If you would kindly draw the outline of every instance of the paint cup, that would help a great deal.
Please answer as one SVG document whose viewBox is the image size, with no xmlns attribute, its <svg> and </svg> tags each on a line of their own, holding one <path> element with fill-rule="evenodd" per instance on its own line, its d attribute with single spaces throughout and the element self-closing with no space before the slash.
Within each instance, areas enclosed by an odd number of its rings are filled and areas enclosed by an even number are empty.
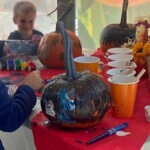
<svg viewBox="0 0 150 150">
<path fill-rule="evenodd" d="M 94 73 L 98 73 L 99 65 L 99 61 L 101 60 L 97 57 L 93 56 L 82 56 L 74 58 L 74 62 L 76 67 L 76 70 L 79 72 L 81 72 L 85 70 L 89 70 L 89 71 Z"/>
<path fill-rule="evenodd" d="M 3 70 L 7 70 L 7 61 L 4 59 L 2 59 L 0 60 L 1 64 L 1 69 Z"/>
<path fill-rule="evenodd" d="M 117 54 L 131 54 L 132 52 L 133 51 L 129 48 L 125 48 L 118 47 L 114 48 L 111 48 L 107 50 L 108 55 Z"/>
<path fill-rule="evenodd" d="M 133 59 L 133 55 L 129 54 L 112 54 L 114 55 L 109 55 L 108 57 L 109 61 L 114 61 L 112 60 L 118 61 L 122 61 L 120 60 L 124 61 L 122 60 L 126 61 L 129 61 Z"/>
<path fill-rule="evenodd" d="M 16 69 L 17 71 L 21 71 L 21 63 L 19 59 L 16 59 L 15 61 Z"/>
<path fill-rule="evenodd" d="M 113 113 L 113 114 L 115 117 L 124 118 L 128 118 L 132 116 L 133 115 L 134 107 L 136 96 L 137 90 L 139 79 L 136 77 L 124 75 L 124 76 L 119 75 L 117 76 L 113 76 L 109 78 L 108 79 L 109 84 L 112 97 L 114 104 L 113 109 L 112 107 Z"/>
<path fill-rule="evenodd" d="M 22 70 L 27 71 L 28 71 L 28 63 L 24 61 L 22 62 L 21 63 Z"/>
<path fill-rule="evenodd" d="M 148 105 L 144 107 L 146 120 L 148 122 L 150 122 L 150 105 Z"/>
<path fill-rule="evenodd" d="M 32 61 L 31 60 L 28 64 L 30 68 L 30 71 L 35 71 L 36 69 L 36 64 Z"/>
<path fill-rule="evenodd" d="M 13 71 L 14 69 L 14 60 L 10 59 L 9 61 L 8 59 L 8 63 L 9 71 Z"/>
</svg>

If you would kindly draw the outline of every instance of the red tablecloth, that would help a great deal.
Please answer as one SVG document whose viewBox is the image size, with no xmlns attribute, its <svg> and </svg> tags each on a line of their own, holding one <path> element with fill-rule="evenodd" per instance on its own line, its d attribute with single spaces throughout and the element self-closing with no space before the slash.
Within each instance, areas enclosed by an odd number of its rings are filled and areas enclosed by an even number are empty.
<svg viewBox="0 0 150 150">
<path fill-rule="evenodd" d="M 6 71 L 8 70 L 4 71 L 0 70 L 0 78 L 3 82 L 3 80 L 9 82 L 20 83 L 18 82 L 22 80 L 20 79 L 24 80 L 22 79 L 30 73 L 30 71 Z M 54 69 L 42 68 L 44 69 L 40 69 L 41 75 L 43 79 L 43 80 L 47 80 L 51 78 L 52 77 L 65 72 L 65 70 L 63 69 Z M 21 79 L 18 78 L 22 77 L 21 78 Z"/>
<path fill-rule="evenodd" d="M 136 101 L 135 105 L 134 114 L 130 119 L 124 119 L 114 118 L 110 112 L 102 119 L 98 125 L 94 127 L 89 129 L 75 130 L 64 130 L 59 128 L 59 127 L 52 125 L 48 128 L 46 124 L 45 126 L 43 123 L 46 119 L 42 112 L 41 112 L 33 119 L 32 124 L 33 138 L 34 136 L 35 143 L 37 150 L 93 150 L 101 150 L 99 149 L 106 150 L 138 150 L 140 149 L 150 133 L 150 123 L 146 122 L 145 117 L 144 110 L 144 106 L 150 104 L 150 82 L 147 78 L 143 78 L 140 82 L 139 84 Z M 119 137 L 115 135 L 110 136 L 106 138 L 91 145 L 86 145 L 86 142 L 96 136 L 100 134 L 108 129 L 124 122 L 128 122 L 129 123 L 129 127 L 125 128 L 124 131 L 125 131 L 131 132 L 131 134 L 123 137 Z M 41 74 L 43 79 L 47 79 L 51 78 L 51 77 L 64 72 L 64 70 L 45 69 L 41 69 Z M 102 62 L 106 63 L 106 60 L 100 50 L 97 51 L 97 52 L 92 55 L 99 57 L 104 61 Z M 3 77 L 5 75 L 9 75 L 15 72 L 4 71 L 0 71 L 0 77 Z M 24 72 L 24 75 L 26 75 L 30 72 Z M 103 75 L 105 76 L 106 74 L 104 69 Z"/>
<path fill-rule="evenodd" d="M 95 56 L 100 58 L 100 62 L 101 61 L 106 64 L 108 60 L 105 56 L 101 48 L 99 48 L 91 55 L 94 56 Z"/>
<path fill-rule="evenodd" d="M 33 120 L 32 123 L 32 129 L 35 142 L 35 143 L 37 150 L 86 150 L 100 150 L 98 149 L 107 150 L 138 150 L 140 149 L 150 133 L 150 123 L 146 122 L 145 117 L 144 110 L 144 106 L 150 104 L 150 82 L 147 78 L 143 78 L 140 82 L 138 88 L 137 96 L 135 105 L 134 114 L 131 118 L 127 119 L 122 119 L 113 117 L 110 111 L 101 121 L 98 125 L 94 127 L 89 129 L 75 130 L 64 130 L 54 125 L 52 125 L 48 127 L 42 123 L 46 120 L 46 118 L 41 111 Z M 131 134 L 123 137 L 120 137 L 116 135 L 113 135 L 95 143 L 91 145 L 86 145 L 86 142 L 96 136 L 100 134 L 108 129 L 122 123 L 124 122 L 128 122 L 130 126 L 123 130 L 126 131 L 131 132 Z M 51 72 L 51 76 L 60 73 L 59 70 L 54 70 L 54 72 Z"/>
</svg>

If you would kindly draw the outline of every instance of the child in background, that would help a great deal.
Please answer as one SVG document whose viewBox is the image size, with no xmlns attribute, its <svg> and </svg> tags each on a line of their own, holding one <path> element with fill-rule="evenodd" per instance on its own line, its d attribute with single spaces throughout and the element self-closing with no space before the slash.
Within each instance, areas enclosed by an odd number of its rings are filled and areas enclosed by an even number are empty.
<svg viewBox="0 0 150 150">
<path fill-rule="evenodd" d="M 37 70 L 32 72 L 24 79 L 22 83 L 18 88 L 16 92 L 13 97 L 10 97 L 7 92 L 8 92 L 8 90 L 4 84 L 0 81 L 0 121 L 0 130 L 7 132 L 11 132 L 14 131 L 20 127 L 29 116 L 32 110 L 36 103 L 36 96 L 34 92 L 42 88 L 43 85 L 42 82 L 43 81 L 40 75 L 40 71 Z M 2 150 L 4 149 L 0 140 L 0 150 Z"/>
<path fill-rule="evenodd" d="M 14 59 L 18 56 L 20 56 L 26 58 L 26 56 L 37 56 L 37 51 L 39 42 L 41 39 L 43 35 L 40 31 L 34 29 L 34 22 L 36 18 L 36 7 L 31 2 L 27 1 L 18 1 L 20 2 L 16 2 L 13 9 L 13 20 L 16 25 L 17 25 L 18 29 L 10 33 L 10 34 L 8 37 L 9 40 L 29 40 L 34 41 L 30 43 L 21 41 L 15 42 L 4 42 L 0 43 L 0 51 L 2 48 L 2 54 L 0 54 L 0 58 L 4 56 L 10 59 L 10 58 Z"/>
<path fill-rule="evenodd" d="M 36 8 L 31 2 L 25 1 L 20 1 L 15 4 L 13 10 L 13 20 L 16 25 L 17 25 L 18 28 L 19 29 L 15 31 L 10 33 L 8 39 L 19 40 L 32 40 L 39 41 L 43 35 L 40 31 L 33 29 L 34 27 L 34 22 L 36 18 Z"/>
<path fill-rule="evenodd" d="M 25 1 L 22 1 L 15 3 L 13 10 L 13 20 L 16 25 L 17 25 L 18 29 L 13 32 L 12 31 L 8 37 L 9 40 L 31 40 L 37 42 L 39 42 L 43 35 L 43 33 L 39 31 L 34 29 L 34 22 L 36 18 L 36 7 L 31 2 Z M 7 46 L 4 41 L 0 41 L 0 57 L 1 59 L 4 55 L 4 53 L 10 53 L 11 50 L 6 48 Z M 38 48 L 35 45 L 36 49 Z"/>
</svg>

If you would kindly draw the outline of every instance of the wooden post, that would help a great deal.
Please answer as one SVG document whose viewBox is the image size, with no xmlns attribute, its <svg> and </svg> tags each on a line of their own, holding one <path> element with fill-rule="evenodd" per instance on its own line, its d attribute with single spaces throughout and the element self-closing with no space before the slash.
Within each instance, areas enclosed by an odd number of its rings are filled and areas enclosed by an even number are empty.
<svg viewBox="0 0 150 150">
<path fill-rule="evenodd" d="M 74 6 L 74 7 L 71 11 L 66 17 L 63 21 L 66 29 L 68 29 L 74 32 L 75 32 L 75 9 L 76 11 L 75 7 L 76 6 Z M 64 3 L 66 5 L 64 6 L 60 9 L 58 10 L 57 14 L 57 18 L 59 18 L 65 10 L 67 7 L 67 3 L 72 2 L 74 2 L 74 5 L 75 5 L 75 2 L 77 0 L 57 0 L 57 4 L 62 3 Z"/>
</svg>

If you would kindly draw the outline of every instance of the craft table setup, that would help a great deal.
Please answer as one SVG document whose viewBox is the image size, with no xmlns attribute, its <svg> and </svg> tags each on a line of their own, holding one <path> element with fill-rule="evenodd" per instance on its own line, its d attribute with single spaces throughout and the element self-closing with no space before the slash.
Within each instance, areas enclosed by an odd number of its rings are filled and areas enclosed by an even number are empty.
<svg viewBox="0 0 150 150">
<path fill-rule="evenodd" d="M 142 148 L 142 146 L 150 134 L 150 125 L 145 119 L 145 115 L 144 106 L 150 104 L 150 82 L 148 78 L 144 78 L 139 82 L 135 106 L 134 113 L 132 117 L 127 119 L 116 118 L 112 116 L 112 111 L 108 112 L 105 116 L 95 127 L 91 128 L 74 130 L 72 129 L 67 130 L 62 129 L 58 126 L 48 123 L 46 118 L 43 114 L 42 112 L 38 113 L 32 121 L 32 130 L 34 138 L 35 143 L 37 150 L 64 149 L 69 149 L 76 150 L 80 149 L 82 150 L 87 149 L 96 150 L 101 149 L 110 150 L 127 150 L 125 149 L 132 150 L 138 150 Z M 90 145 L 85 144 L 89 141 L 89 140 L 109 129 L 124 122 L 126 122 L 130 125 L 128 127 L 123 130 L 129 133 L 130 131 L 130 135 L 122 136 L 112 135 L 102 140 L 97 142 Z M 58 72 L 58 70 L 55 71 Z"/>
<path fill-rule="evenodd" d="M 145 119 L 144 106 L 150 104 L 150 82 L 148 78 L 149 77 L 145 77 L 140 80 L 137 93 L 135 106 L 134 113 L 132 117 L 128 119 L 122 119 L 113 117 L 111 110 L 104 117 L 95 127 L 91 128 L 80 129 L 72 130 L 73 129 L 65 130 L 55 125 L 48 123 L 46 118 L 40 110 L 40 100 L 39 98 L 35 108 L 28 121 L 15 133 L 11 133 L 15 140 L 20 138 L 20 142 L 25 147 L 29 149 L 32 147 L 32 150 L 36 147 L 37 150 L 63 149 L 71 149 L 75 150 L 80 149 L 89 149 L 94 150 L 101 149 L 110 150 L 110 148 L 115 150 L 116 149 L 121 150 L 125 149 L 132 150 L 139 150 L 142 146 L 150 134 L 150 125 Z M 89 140 L 109 129 L 124 122 L 128 122 L 129 126 L 123 130 L 130 133 L 129 135 L 123 136 L 112 135 L 102 140 L 90 145 L 86 144 Z M 50 79 L 52 77 L 65 72 L 65 69 L 47 69 L 41 66 L 40 62 L 38 65 L 41 73 L 41 75 L 44 80 Z M 29 72 L 27 71 L 0 71 L 0 77 L 6 77 L 11 75 L 14 73 L 22 73 L 25 77 Z M 7 142 L 3 144 L 9 144 L 11 135 L 4 134 L 2 140 Z M 99 48 L 93 55 L 98 57 L 102 57 L 102 53 Z M 105 80 L 106 75 L 107 65 L 106 68 L 103 68 L 103 72 L 102 74 Z M 30 124 L 32 121 L 32 134 L 31 131 Z M 35 145 L 34 147 L 33 139 L 34 138 Z M 25 141 L 22 143 L 21 139 Z M 27 145 L 24 143 L 28 143 Z"/>
<path fill-rule="evenodd" d="M 32 150 L 36 149 L 39 150 L 55 150 L 60 149 L 85 150 L 89 149 L 90 150 L 99 150 L 97 149 L 112 150 L 137 150 L 141 149 L 144 150 L 148 150 L 143 148 L 142 147 L 145 142 L 150 134 L 150 123 L 146 122 L 145 115 L 144 107 L 150 104 L 150 82 L 148 78 L 149 77 L 145 77 L 140 80 L 138 87 L 135 105 L 133 116 L 129 118 L 124 119 L 120 118 L 116 118 L 112 115 L 112 111 L 110 110 L 99 123 L 95 126 L 90 128 L 78 129 L 65 129 L 61 128 L 57 125 L 51 124 L 40 110 L 40 106 L 39 102 L 40 100 L 38 98 L 38 107 L 36 113 L 32 114 L 29 119 L 28 126 L 26 126 L 26 123 L 15 133 L 11 133 L 12 135 L 7 134 L 2 136 L 2 140 L 4 145 L 9 146 L 6 144 L 15 145 L 13 144 L 9 144 L 13 141 L 9 139 L 11 138 L 15 139 L 15 134 L 16 134 L 16 139 L 20 139 L 20 143 L 26 147 L 25 150 L 32 148 Z M 120 124 L 124 123 L 124 122 L 128 123 L 128 127 L 122 130 L 130 134 L 123 136 L 118 136 L 114 134 L 108 137 L 94 143 L 90 145 L 87 145 L 87 142 L 97 136 L 111 128 Z M 42 67 L 40 70 L 43 80 L 47 80 L 54 76 L 58 75 L 66 71 L 63 69 L 47 69 Z M 23 74 L 23 77 L 30 73 L 26 71 L 0 71 L 0 77 L 9 77 L 14 73 L 18 73 Z M 103 72 L 102 74 L 104 78 L 103 78 L 106 82 L 106 74 L 107 66 L 104 65 Z M 101 57 L 102 53 L 99 48 L 93 55 L 94 56 Z M 21 139 L 24 140 L 24 145 L 21 140 Z M 31 128 L 29 127 L 31 122 Z M 32 133 L 30 132 L 32 128 Z M 34 138 L 34 143 L 32 142 Z M 35 112 L 35 109 L 32 111 Z M 15 142 L 18 143 L 18 140 Z M 5 137 L 9 137 L 8 139 Z"/>
<path fill-rule="evenodd" d="M 144 108 L 150 108 L 150 58 L 150 43 L 148 39 L 148 26 L 147 22 L 141 20 L 134 27 L 130 27 L 127 33 L 128 24 L 126 22 L 126 17 L 128 1 L 124 0 L 122 14 L 121 23 L 113 25 L 114 29 L 109 26 L 105 28 L 100 37 L 100 47 L 90 56 L 83 55 L 83 50 L 79 38 L 73 33 L 65 29 L 64 23 L 62 21 L 65 16 L 70 12 L 73 7 L 73 3 L 70 3 L 62 16 L 57 20 L 56 27 L 57 31 L 55 37 L 53 32 L 48 34 L 41 39 L 34 49 L 34 53 L 32 48 L 26 48 L 30 51 L 21 51 L 26 47 L 24 45 L 29 46 L 24 40 L 21 48 L 19 52 L 20 44 L 18 43 L 19 48 L 13 47 L 11 52 L 7 53 L 8 44 L 4 46 L 4 52 L 6 52 L 6 57 L 0 61 L 1 65 L 0 78 L 4 83 L 17 85 L 32 71 L 36 69 L 40 70 L 42 78 L 45 84 L 41 92 L 36 92 L 37 98 L 37 103 L 30 116 L 23 126 L 18 131 L 18 137 L 23 136 L 25 150 L 61 150 L 122 150 L 148 150 L 150 146 L 150 119 L 149 112 Z M 11 146 L 3 133 L 2 141 L 6 147 Z M 92 143 L 91 140 L 103 134 L 102 138 Z M 16 144 L 17 148 L 13 147 L 13 150 L 20 150 L 21 145 Z M 11 59 L 13 52 L 18 59 Z M 38 59 L 37 61 L 41 63 L 36 65 L 34 58 Z M 110 66 L 113 64 L 118 64 L 123 66 Z M 114 31 L 107 34 L 110 29 Z M 23 53 L 26 58 L 21 58 Z M 25 127 L 27 130 L 20 130 Z M 142 63 L 140 68 L 138 63 Z M 116 39 L 112 38 L 114 34 Z M 119 36 L 116 35 L 119 31 Z M 34 57 L 29 56 L 34 54 Z M 25 134 L 29 131 L 28 135 Z M 38 58 L 37 56 L 38 49 Z"/>
<path fill-rule="evenodd" d="M 145 142 L 150 134 L 150 123 L 146 122 L 145 115 L 144 107 L 150 104 L 150 82 L 148 77 L 144 77 L 139 81 L 134 111 L 133 116 L 125 119 L 121 118 L 117 118 L 112 115 L 111 108 L 109 111 L 99 123 L 95 126 L 90 128 L 78 129 L 67 129 L 61 128 L 57 125 L 51 124 L 40 109 L 40 100 L 39 96 L 41 96 L 38 92 L 37 94 L 38 98 L 38 102 L 33 112 L 29 118 L 28 122 L 27 122 L 15 133 L 11 133 L 14 141 L 15 141 L 15 134 L 17 140 L 20 136 L 20 142 L 25 148 L 30 150 L 30 148 L 40 150 L 53 150 L 62 149 L 83 150 L 87 149 L 92 150 L 96 150 L 101 149 L 110 150 L 137 150 L 141 149 L 144 150 L 148 150 L 142 147 Z M 87 145 L 87 142 L 97 136 L 113 127 L 114 127 L 125 122 L 128 123 L 128 127 L 122 130 L 129 134 L 125 136 L 119 136 L 114 134 L 90 145 Z M 40 70 L 43 80 L 48 80 L 55 76 L 56 76 L 65 72 L 65 69 L 48 69 L 39 65 L 38 69 Z M 17 73 L 21 74 L 23 78 L 31 71 L 9 71 L 5 70 L 0 72 L 0 78 L 6 77 L 10 77 L 7 79 L 10 80 L 12 75 Z M 9 145 L 15 145 L 11 143 L 10 137 L 9 133 L 2 136 L 2 140 L 5 147 L 9 142 Z M 97 49 L 97 51 L 91 55 L 101 58 L 106 63 L 106 61 L 102 52 L 101 49 Z M 104 66 L 102 73 L 104 81 L 108 84 L 107 81 L 107 76 L 106 72 L 108 67 L 105 63 Z M 13 81 L 17 81 L 18 78 L 12 78 Z M 14 147 L 15 150 L 19 150 L 20 146 L 18 149 Z M 30 132 L 32 128 L 32 133 Z M 34 143 L 32 142 L 34 138 Z M 22 140 L 24 141 L 22 144 Z M 19 146 L 19 144 L 16 145 Z"/>
</svg>

